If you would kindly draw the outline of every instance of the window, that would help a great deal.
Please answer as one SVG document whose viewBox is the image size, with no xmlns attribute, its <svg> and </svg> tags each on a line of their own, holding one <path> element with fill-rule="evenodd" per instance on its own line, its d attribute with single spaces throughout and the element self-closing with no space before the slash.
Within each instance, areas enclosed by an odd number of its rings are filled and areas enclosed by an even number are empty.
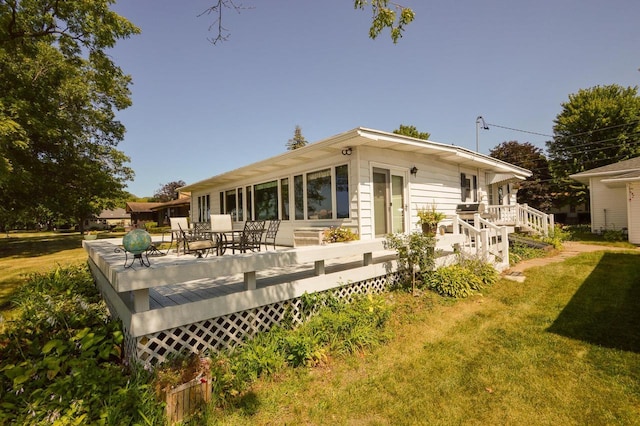
<svg viewBox="0 0 640 426">
<path fill-rule="evenodd" d="M 210 213 L 210 195 L 201 196 L 197 197 L 198 219 L 199 222 L 204 222 L 209 221 Z"/>
<path fill-rule="evenodd" d="M 298 175 L 294 177 L 294 193 L 295 215 L 295 220 L 304 220 L 304 192 L 303 175 Z"/>
<path fill-rule="evenodd" d="M 282 220 L 289 220 L 290 216 L 289 209 L 290 200 L 289 202 L 289 178 L 284 178 L 280 180 L 281 207 L 281 216 Z"/>
<path fill-rule="evenodd" d="M 243 188 L 237 188 L 237 219 L 238 221 L 242 221 L 244 220 L 243 209 Z"/>
<path fill-rule="evenodd" d="M 348 218 L 350 210 L 349 189 L 348 170 L 348 166 L 345 165 L 335 167 L 336 183 L 336 204 L 337 218 Z"/>
<path fill-rule="evenodd" d="M 326 169 L 307 174 L 307 219 L 333 219 L 331 169 Z"/>
<path fill-rule="evenodd" d="M 464 173 L 461 173 L 460 178 L 461 176 L 461 201 L 466 203 L 477 202 L 477 176 L 473 175 L 468 176 Z"/>
<path fill-rule="evenodd" d="M 278 181 L 273 181 L 255 185 L 254 186 L 254 212 L 256 220 L 274 220 L 278 218 Z"/>
<path fill-rule="evenodd" d="M 227 190 L 225 193 L 225 202 L 224 207 L 225 205 L 224 213 L 232 215 L 232 220 L 236 221 L 236 190 L 234 189 L 232 190 Z"/>
<path fill-rule="evenodd" d="M 252 214 L 253 208 L 252 210 L 253 205 L 252 204 L 252 195 L 251 186 L 247 186 L 246 189 L 247 198 L 246 202 L 247 210 L 246 219 L 248 220 L 252 220 L 253 215 Z"/>
</svg>

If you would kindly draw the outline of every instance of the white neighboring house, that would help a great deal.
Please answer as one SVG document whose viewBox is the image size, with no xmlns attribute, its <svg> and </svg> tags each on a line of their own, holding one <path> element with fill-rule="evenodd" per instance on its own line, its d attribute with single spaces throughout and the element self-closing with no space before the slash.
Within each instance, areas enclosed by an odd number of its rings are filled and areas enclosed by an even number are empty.
<svg viewBox="0 0 640 426">
<path fill-rule="evenodd" d="M 532 175 L 530 171 L 462 147 L 418 139 L 366 128 L 356 128 L 349 131 L 270 158 L 187 185 L 179 190 L 191 193 L 191 220 L 195 222 L 207 221 L 211 213 L 231 214 L 236 225 L 248 219 L 282 220 L 276 244 L 291 246 L 294 241 L 294 230 L 299 228 L 340 226 L 349 227 L 359 234 L 361 240 L 372 239 L 390 233 L 417 231 L 417 209 L 434 205 L 438 210 L 448 215 L 455 215 L 456 207 L 462 203 L 475 203 L 507 205 L 516 203 L 516 183 Z"/>
<path fill-rule="evenodd" d="M 640 156 L 631 159 L 570 175 L 571 178 L 589 186 L 590 192 L 591 227 L 592 232 L 601 232 L 605 230 L 620 230 L 627 229 L 629 242 L 640 245 Z"/>
</svg>

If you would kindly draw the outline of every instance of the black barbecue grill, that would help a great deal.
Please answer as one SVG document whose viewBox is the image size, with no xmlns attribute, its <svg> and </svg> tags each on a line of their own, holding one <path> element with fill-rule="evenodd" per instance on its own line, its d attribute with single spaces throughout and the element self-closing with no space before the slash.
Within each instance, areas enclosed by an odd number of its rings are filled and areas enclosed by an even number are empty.
<svg viewBox="0 0 640 426">
<path fill-rule="evenodd" d="M 456 213 L 460 219 L 467 221 L 472 221 L 476 213 L 483 215 L 484 211 L 484 204 L 476 203 L 471 203 L 467 204 L 458 204 L 456 208 Z"/>
</svg>

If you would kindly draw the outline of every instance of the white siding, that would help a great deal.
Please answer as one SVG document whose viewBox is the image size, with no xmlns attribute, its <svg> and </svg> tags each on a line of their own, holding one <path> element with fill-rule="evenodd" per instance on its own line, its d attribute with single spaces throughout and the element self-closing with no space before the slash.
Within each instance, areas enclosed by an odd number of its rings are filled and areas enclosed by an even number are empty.
<svg viewBox="0 0 640 426">
<path fill-rule="evenodd" d="M 219 193 L 230 189 L 252 185 L 288 177 L 291 193 L 293 189 L 293 176 L 348 163 L 350 173 L 349 178 L 351 202 L 350 219 L 322 220 L 294 220 L 294 207 L 292 202 L 290 215 L 292 219 L 281 221 L 277 244 L 293 245 L 293 231 L 297 228 L 312 226 L 347 226 L 358 230 L 362 240 L 374 238 L 373 196 L 372 173 L 373 168 L 389 169 L 405 176 L 406 193 L 406 203 L 409 209 L 406 223 L 409 231 L 417 230 L 417 209 L 435 204 L 438 210 L 448 215 L 454 214 L 456 207 L 461 201 L 460 173 L 476 176 L 479 190 L 486 192 L 486 170 L 477 168 L 465 167 L 426 155 L 365 146 L 354 147 L 351 155 L 341 155 L 337 150 L 337 155 L 273 172 L 264 173 L 260 180 L 241 178 L 223 187 L 214 187 L 192 193 L 192 216 L 197 213 L 197 196 L 210 193 L 211 213 L 220 212 Z M 414 166 L 418 168 L 417 176 L 410 175 L 409 171 Z"/>
<path fill-rule="evenodd" d="M 591 210 L 592 231 L 597 232 L 608 229 L 615 229 L 619 230 L 628 226 L 627 215 L 626 190 L 625 186 L 615 187 L 609 187 L 604 184 L 598 179 L 592 178 L 590 188 L 591 204 L 592 212 Z"/>
<path fill-rule="evenodd" d="M 627 189 L 628 210 L 629 222 L 629 234 L 628 232 L 629 242 L 636 244 L 640 244 L 640 183 L 634 182 L 628 184 Z"/>
</svg>

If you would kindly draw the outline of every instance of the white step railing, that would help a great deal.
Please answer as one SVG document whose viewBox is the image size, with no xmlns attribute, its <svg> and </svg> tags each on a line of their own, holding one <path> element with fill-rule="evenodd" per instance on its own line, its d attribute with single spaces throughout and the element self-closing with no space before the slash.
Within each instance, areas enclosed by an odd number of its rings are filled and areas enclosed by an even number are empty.
<svg viewBox="0 0 640 426">
<path fill-rule="evenodd" d="M 499 225 L 511 225 L 517 227 L 521 227 L 546 237 L 554 233 L 554 218 L 553 214 L 546 214 L 525 204 L 517 204 L 513 205 L 495 205 L 487 206 L 486 211 L 488 216 L 488 220 Z"/>
<path fill-rule="evenodd" d="M 503 270 L 509 267 L 509 252 L 508 229 L 506 226 L 499 226 L 481 218 L 480 214 L 474 214 L 474 225 L 462 220 L 456 215 L 453 216 L 453 234 L 463 234 L 466 238 L 462 239 L 460 245 L 461 251 L 474 254 L 479 258 L 485 261 L 493 263 L 498 270 Z"/>
</svg>

